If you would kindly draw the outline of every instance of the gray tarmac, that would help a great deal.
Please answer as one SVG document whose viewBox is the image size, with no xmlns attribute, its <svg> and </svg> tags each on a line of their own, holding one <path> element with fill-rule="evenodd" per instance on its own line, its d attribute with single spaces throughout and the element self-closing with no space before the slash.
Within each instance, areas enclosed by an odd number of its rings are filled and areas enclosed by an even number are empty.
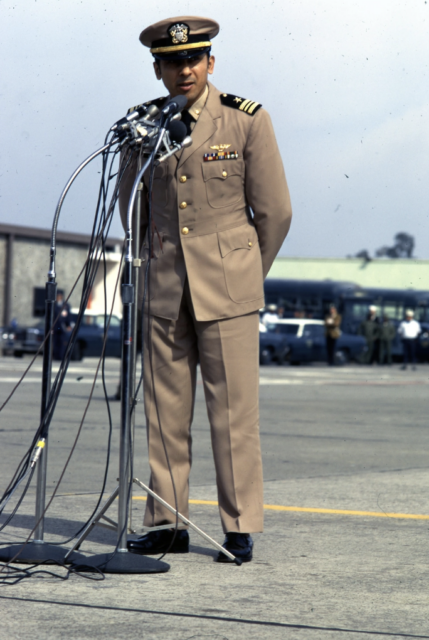
<svg viewBox="0 0 429 640">
<path fill-rule="evenodd" d="M 299 638 L 304 640 L 382 637 L 391 638 L 429 638 L 429 488 L 428 365 L 419 365 L 416 371 L 399 371 L 399 367 L 353 366 L 329 368 L 323 365 L 261 367 L 261 435 L 265 481 L 265 533 L 255 535 L 254 561 L 240 567 L 215 563 L 217 551 L 191 530 L 191 553 L 166 556 L 171 568 L 167 574 L 106 575 L 104 580 L 72 574 L 67 581 L 42 573 L 0 589 L 0 638 L 11 640 L 33 637 L 41 640 L 71 638 L 79 640 L 153 638 L 172 639 Z M 45 541 L 58 543 L 75 534 L 94 510 L 102 485 L 107 452 L 109 421 L 99 379 L 78 443 L 45 521 Z M 48 498 L 56 488 L 85 409 L 96 361 L 90 359 L 72 364 L 51 426 L 48 462 Z M 0 416 L 0 488 L 2 493 L 37 429 L 40 406 L 40 358 Z M 221 543 L 223 539 L 216 502 L 215 478 L 202 386 L 199 382 L 193 433 L 194 460 L 191 481 L 191 520 Z M 0 534 L 0 542 L 24 542 L 34 525 L 34 481 L 16 517 Z M 30 361 L 4 358 L 0 360 L 0 406 Z M 112 403 L 112 447 L 105 499 L 117 485 L 119 450 L 119 403 Z M 88 556 L 114 551 L 116 534 L 98 527 L 82 545 L 81 552 Z M 135 437 L 135 475 L 146 483 L 148 471 L 142 413 L 139 406 Z M 132 525 L 137 531 L 143 522 L 144 492 L 134 489 L 132 505 Z M 107 392 L 113 396 L 118 380 L 119 361 L 109 360 L 106 366 Z M 61 579 L 68 575 L 62 567 L 49 567 Z M 116 519 L 116 504 L 108 514 Z M 0 579 L 12 574 L 4 570 Z"/>
</svg>

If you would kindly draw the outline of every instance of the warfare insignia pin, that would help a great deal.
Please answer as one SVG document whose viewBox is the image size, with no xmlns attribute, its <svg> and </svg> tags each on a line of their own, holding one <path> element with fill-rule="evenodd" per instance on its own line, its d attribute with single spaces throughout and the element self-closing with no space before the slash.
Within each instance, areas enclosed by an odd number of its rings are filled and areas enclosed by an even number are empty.
<svg viewBox="0 0 429 640">
<path fill-rule="evenodd" d="M 176 24 L 169 28 L 169 33 L 172 39 L 172 44 L 184 44 L 188 41 L 189 25 L 183 24 Z"/>
<path fill-rule="evenodd" d="M 210 146 L 211 149 L 219 151 L 223 151 L 227 149 L 232 145 L 230 144 L 219 144 L 221 145 L 216 145 Z"/>
</svg>

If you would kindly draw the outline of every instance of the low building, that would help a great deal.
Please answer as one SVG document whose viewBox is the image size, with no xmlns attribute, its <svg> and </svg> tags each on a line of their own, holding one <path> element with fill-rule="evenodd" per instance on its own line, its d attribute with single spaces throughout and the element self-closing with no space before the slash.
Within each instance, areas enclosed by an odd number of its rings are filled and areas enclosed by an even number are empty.
<svg viewBox="0 0 429 640">
<path fill-rule="evenodd" d="M 49 265 L 51 231 L 43 229 L 4 224 L 0 224 L 0 325 L 7 326 L 14 317 L 22 325 L 31 324 L 44 315 L 45 287 Z M 275 261 L 267 277 L 277 278 L 315 280 L 336 280 L 353 282 L 364 287 L 385 287 L 397 289 L 410 289 L 429 290 L 429 261 L 414 259 L 373 259 L 369 261 L 355 258 L 291 258 L 279 257 Z M 57 243 L 56 278 L 58 289 L 68 296 L 87 258 L 90 239 L 87 235 L 64 232 L 57 232 Z M 106 262 L 107 307 L 111 308 L 120 265 L 123 240 L 118 238 L 110 238 L 107 243 Z M 104 269 L 100 267 L 97 272 L 88 307 L 95 312 L 104 313 Z M 73 308 L 79 307 L 81 291 L 81 280 L 72 293 L 69 302 Z M 122 307 L 118 288 L 113 305 L 115 315 L 121 315 Z"/>
<path fill-rule="evenodd" d="M 7 326 L 15 318 L 20 325 L 34 324 L 36 320 L 44 315 L 45 289 L 49 267 L 51 230 L 4 224 L 0 224 L 0 324 Z M 87 258 L 90 240 L 90 236 L 65 232 L 57 232 L 56 280 L 58 288 L 67 298 Z M 106 248 L 106 262 L 107 308 L 111 308 L 119 269 L 121 263 L 122 239 L 113 238 L 108 240 Z M 88 307 L 95 311 L 104 313 L 104 269 L 100 266 L 97 272 Z M 81 278 L 68 300 L 72 307 L 79 307 L 82 287 Z M 120 289 L 117 291 L 113 306 L 115 314 L 121 315 Z"/>
<path fill-rule="evenodd" d="M 328 280 L 353 282 L 363 287 L 373 287 L 401 289 L 429 290 L 429 260 L 409 259 L 377 259 L 365 260 L 354 258 L 289 258 L 279 257 L 275 261 L 267 277 L 276 278 L 314 280 Z"/>
</svg>

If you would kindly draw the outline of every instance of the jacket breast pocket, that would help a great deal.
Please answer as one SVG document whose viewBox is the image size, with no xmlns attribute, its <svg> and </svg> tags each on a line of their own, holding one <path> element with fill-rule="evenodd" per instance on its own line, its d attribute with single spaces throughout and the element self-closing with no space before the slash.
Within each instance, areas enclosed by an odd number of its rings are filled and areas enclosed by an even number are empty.
<svg viewBox="0 0 429 640">
<path fill-rule="evenodd" d="M 233 205 L 244 199 L 244 162 L 240 159 L 235 160 L 218 160 L 204 163 L 202 166 L 203 177 L 206 188 L 207 199 L 210 206 L 214 208 L 221 208 Z"/>
<path fill-rule="evenodd" d="M 218 240 L 228 294 L 235 303 L 245 303 L 263 297 L 263 278 L 262 263 L 257 232 L 251 224 L 246 224 L 218 233 Z"/>
</svg>

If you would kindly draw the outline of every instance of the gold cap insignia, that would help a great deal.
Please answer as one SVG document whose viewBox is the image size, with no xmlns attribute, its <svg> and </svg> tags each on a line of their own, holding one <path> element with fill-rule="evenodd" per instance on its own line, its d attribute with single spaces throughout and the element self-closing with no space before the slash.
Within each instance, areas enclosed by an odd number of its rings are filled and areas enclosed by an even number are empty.
<svg viewBox="0 0 429 640">
<path fill-rule="evenodd" d="M 181 24 L 175 24 L 169 29 L 169 33 L 172 39 L 172 44 L 185 44 L 188 40 L 189 27 L 183 23 Z"/>
</svg>

